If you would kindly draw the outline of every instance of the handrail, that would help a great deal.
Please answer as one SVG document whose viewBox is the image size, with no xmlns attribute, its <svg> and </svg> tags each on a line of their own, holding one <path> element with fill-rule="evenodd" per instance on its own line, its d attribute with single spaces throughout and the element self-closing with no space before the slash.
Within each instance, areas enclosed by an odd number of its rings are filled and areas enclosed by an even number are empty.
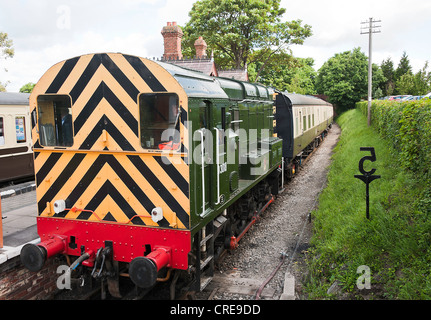
<svg viewBox="0 0 431 320">
<path fill-rule="evenodd" d="M 63 209 L 66 211 L 70 211 L 74 213 L 78 211 L 83 212 L 88 212 L 95 216 L 98 221 L 102 221 L 101 217 L 100 219 L 99 216 L 92 210 L 82 209 L 75 207 L 71 207 L 73 208 L 67 208 Z"/>
<path fill-rule="evenodd" d="M 135 215 L 129 219 L 125 224 L 129 224 L 133 219 L 137 217 L 144 218 L 152 218 L 152 216 L 150 215 Z"/>
<path fill-rule="evenodd" d="M 203 129 L 198 130 L 201 136 L 201 164 L 202 170 L 201 168 L 202 182 L 202 212 L 200 215 L 202 218 L 204 215 L 206 210 L 205 209 L 205 181 L 204 164 L 205 166 L 204 159 L 204 135 Z"/>
<path fill-rule="evenodd" d="M 217 175 L 217 202 L 214 204 L 217 205 L 220 203 L 220 153 L 219 146 L 220 136 L 220 132 L 218 128 L 214 127 L 214 128 L 216 131 L 216 157 Z"/>
</svg>

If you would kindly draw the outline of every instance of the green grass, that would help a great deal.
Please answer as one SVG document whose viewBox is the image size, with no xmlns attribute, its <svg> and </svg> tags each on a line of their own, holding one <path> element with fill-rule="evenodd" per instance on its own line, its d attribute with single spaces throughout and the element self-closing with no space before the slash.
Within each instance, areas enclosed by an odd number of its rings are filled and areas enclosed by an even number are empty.
<svg viewBox="0 0 431 320">
<path fill-rule="evenodd" d="M 313 213 L 314 225 L 313 236 L 311 240 L 312 247 L 309 257 L 310 276 L 306 288 L 311 299 L 341 298 L 337 296 L 329 296 L 325 293 L 332 283 L 337 280 L 343 288 L 343 293 L 351 299 L 361 298 L 390 299 L 431 299 L 431 251 L 431 212 L 429 203 L 424 203 L 418 196 L 428 187 L 412 173 L 401 167 L 397 156 L 390 147 L 390 143 L 381 138 L 374 129 L 368 127 L 366 119 L 361 112 L 355 109 L 342 114 L 337 120 L 342 129 L 340 140 L 334 151 L 333 160 L 328 177 L 328 184 L 319 199 L 319 208 Z M 375 162 L 365 161 L 365 170 L 377 168 L 376 174 L 382 177 L 370 183 L 370 220 L 366 219 L 365 210 L 365 184 L 353 176 L 360 173 L 358 167 L 359 160 L 370 152 L 361 152 L 359 147 L 374 147 L 377 159 Z M 357 273 L 357 267 L 367 265 L 371 271 L 371 290 L 358 290 L 356 282 L 361 274 Z"/>
</svg>

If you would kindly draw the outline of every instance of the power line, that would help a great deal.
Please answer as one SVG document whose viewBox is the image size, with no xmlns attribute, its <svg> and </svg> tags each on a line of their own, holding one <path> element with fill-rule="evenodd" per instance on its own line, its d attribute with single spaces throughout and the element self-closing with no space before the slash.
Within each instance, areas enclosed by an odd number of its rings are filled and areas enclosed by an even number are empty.
<svg viewBox="0 0 431 320">
<path fill-rule="evenodd" d="M 369 36 L 369 55 L 368 78 L 368 126 L 370 126 L 371 122 L 371 113 L 372 89 L 372 34 L 375 33 L 381 33 L 380 29 L 376 29 L 381 27 L 381 25 L 376 25 L 376 23 L 380 23 L 382 21 L 380 20 L 374 20 L 373 18 L 369 18 L 369 20 L 360 23 L 365 25 L 365 26 L 361 28 L 361 35 L 364 34 L 368 34 Z"/>
</svg>

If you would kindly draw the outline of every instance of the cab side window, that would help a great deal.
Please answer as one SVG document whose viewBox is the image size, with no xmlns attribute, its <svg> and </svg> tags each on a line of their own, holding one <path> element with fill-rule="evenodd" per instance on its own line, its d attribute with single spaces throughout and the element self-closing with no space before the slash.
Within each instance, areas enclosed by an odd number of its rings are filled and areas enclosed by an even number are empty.
<svg viewBox="0 0 431 320">
<path fill-rule="evenodd" d="M 48 146 L 69 147 L 73 145 L 73 134 L 71 108 L 71 100 L 69 96 L 63 95 L 42 95 L 37 98 L 39 125 L 39 130 L 40 142 L 42 146 Z"/>
<path fill-rule="evenodd" d="M 149 93 L 139 95 L 140 124 L 141 136 L 141 144 L 144 149 L 176 150 L 180 148 L 180 124 L 179 99 L 177 95 L 173 93 Z"/>
</svg>

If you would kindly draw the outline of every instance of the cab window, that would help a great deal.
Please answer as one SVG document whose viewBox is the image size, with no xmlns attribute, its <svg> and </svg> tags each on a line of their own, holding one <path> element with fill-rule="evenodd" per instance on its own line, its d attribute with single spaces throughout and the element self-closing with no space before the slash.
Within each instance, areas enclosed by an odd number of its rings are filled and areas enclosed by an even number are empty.
<svg viewBox="0 0 431 320">
<path fill-rule="evenodd" d="M 180 123 L 179 100 L 178 95 L 171 93 L 151 93 L 147 94 L 141 94 L 139 97 L 140 121 L 141 139 L 141 144 L 144 149 L 171 150 L 176 150 L 180 148 Z"/>
<path fill-rule="evenodd" d="M 69 147 L 73 145 L 73 134 L 71 108 L 71 100 L 69 96 L 63 95 L 42 95 L 37 98 L 39 131 L 40 143 L 44 146 L 48 146 Z"/>
</svg>

